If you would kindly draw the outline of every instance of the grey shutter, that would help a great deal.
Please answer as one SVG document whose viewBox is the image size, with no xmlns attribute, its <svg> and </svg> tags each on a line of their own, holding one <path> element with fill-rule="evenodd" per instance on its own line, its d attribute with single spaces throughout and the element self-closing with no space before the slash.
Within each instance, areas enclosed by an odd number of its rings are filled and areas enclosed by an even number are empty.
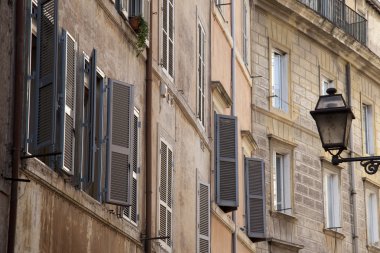
<svg viewBox="0 0 380 253">
<path fill-rule="evenodd" d="M 139 117 L 136 115 L 134 115 L 133 127 L 133 131 L 134 137 L 133 142 L 134 142 L 132 155 L 133 157 L 132 164 L 133 174 L 137 177 L 133 176 L 133 177 L 131 197 L 131 206 L 124 209 L 124 215 L 128 217 L 133 222 L 137 223 L 137 179 L 138 167 L 138 163 L 139 135 L 138 127 L 139 121 Z"/>
<path fill-rule="evenodd" d="M 60 133 L 61 140 L 60 144 L 61 144 L 60 150 L 62 154 L 59 161 L 60 169 L 73 176 L 74 172 L 75 126 L 75 119 L 76 87 L 76 58 L 77 46 L 76 42 L 70 34 L 63 30 L 62 35 L 63 41 L 62 39 L 61 69 L 60 106 L 60 125 L 61 135 Z"/>
<path fill-rule="evenodd" d="M 198 195 L 198 252 L 201 253 L 209 253 L 210 251 L 210 188 L 208 184 L 199 183 Z"/>
<path fill-rule="evenodd" d="M 217 204 L 225 211 L 229 211 L 236 210 L 238 206 L 238 171 L 237 148 L 237 118 L 233 116 L 222 115 L 216 114 L 215 124 L 216 130 L 215 129 L 216 161 L 216 194 Z"/>
<path fill-rule="evenodd" d="M 134 106 L 133 101 L 133 87 L 134 86 L 117 81 L 109 80 L 108 85 L 108 96 L 107 127 L 107 162 L 106 160 L 107 168 L 106 183 L 107 185 L 106 202 L 113 204 L 125 206 L 129 206 L 131 202 L 132 175 L 131 170 L 131 152 L 133 148 L 132 122 Z"/>
<path fill-rule="evenodd" d="M 58 0 L 40 0 L 38 7 L 38 26 L 37 49 L 37 62 L 36 71 L 37 75 L 36 82 L 36 99 L 35 104 L 36 111 L 35 128 L 34 145 L 38 150 L 37 152 L 45 153 L 54 151 L 55 147 L 56 123 L 57 97 L 57 80 L 58 58 Z"/>
<path fill-rule="evenodd" d="M 257 241 L 265 240 L 266 232 L 266 213 L 265 190 L 265 172 L 264 163 L 262 160 L 253 158 L 245 158 L 245 173 L 246 183 L 245 187 L 246 191 L 246 214 L 247 232 L 249 237 Z"/>
<path fill-rule="evenodd" d="M 96 49 L 93 49 L 90 60 L 90 78 L 89 87 L 90 109 L 90 116 L 88 124 L 89 138 L 89 143 L 86 145 L 89 145 L 88 151 L 89 153 L 89 159 L 86 178 L 86 183 L 88 184 L 94 182 L 95 174 L 95 170 L 96 144 L 95 140 L 96 134 L 96 128 L 97 122 L 96 117 L 97 105 L 96 101 L 97 96 L 96 91 L 97 93 L 97 72 L 96 68 L 97 64 L 97 53 Z"/>
</svg>

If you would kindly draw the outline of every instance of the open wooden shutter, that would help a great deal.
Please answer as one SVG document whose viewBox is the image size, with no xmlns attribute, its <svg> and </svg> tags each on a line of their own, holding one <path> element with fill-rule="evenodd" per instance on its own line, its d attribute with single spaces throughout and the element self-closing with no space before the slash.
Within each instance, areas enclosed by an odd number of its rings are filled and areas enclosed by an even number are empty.
<svg viewBox="0 0 380 253">
<path fill-rule="evenodd" d="M 37 49 L 37 62 L 36 71 L 37 75 L 36 82 L 36 96 L 35 107 L 37 112 L 35 115 L 35 128 L 34 145 L 38 153 L 44 153 L 53 152 L 55 148 L 57 100 L 57 80 L 58 58 L 58 0 L 40 0 L 38 7 L 38 26 Z"/>
<path fill-rule="evenodd" d="M 216 203 L 225 211 L 230 211 L 237 210 L 238 204 L 238 171 L 237 148 L 237 118 L 233 116 L 222 115 L 216 114 L 215 123 L 215 133 L 216 165 Z"/>
<path fill-rule="evenodd" d="M 198 251 L 196 252 L 203 253 L 210 253 L 210 186 L 207 184 L 199 183 L 198 196 Z"/>
<path fill-rule="evenodd" d="M 250 238 L 257 241 L 265 240 L 266 234 L 266 213 L 265 190 L 265 171 L 264 164 L 263 160 L 252 158 L 245 158 L 245 176 L 246 180 L 245 184 L 246 194 L 246 211 L 247 233 Z"/>
<path fill-rule="evenodd" d="M 60 151 L 63 153 L 60 157 L 59 167 L 68 174 L 72 175 L 74 174 L 75 136 L 75 122 L 76 88 L 76 58 L 77 46 L 76 42 L 70 34 L 63 30 L 62 35 L 63 41 L 61 47 L 62 51 L 61 58 L 62 59 L 61 63 L 60 102 L 60 133 L 61 142 Z"/>
<path fill-rule="evenodd" d="M 174 77 L 174 0 L 169 0 L 168 11 L 168 28 L 169 32 L 168 41 L 168 47 L 169 45 L 168 51 L 169 55 L 168 56 L 168 72 L 171 77 Z"/>
<path fill-rule="evenodd" d="M 107 163 L 106 186 L 107 190 L 106 195 L 106 202 L 113 204 L 125 206 L 129 206 L 131 203 L 132 175 L 131 170 L 131 154 L 133 147 L 132 123 L 134 106 L 133 99 L 133 86 L 128 84 L 113 80 L 109 80 L 108 85 L 108 101 L 107 122 L 107 148 L 106 165 Z"/>
</svg>

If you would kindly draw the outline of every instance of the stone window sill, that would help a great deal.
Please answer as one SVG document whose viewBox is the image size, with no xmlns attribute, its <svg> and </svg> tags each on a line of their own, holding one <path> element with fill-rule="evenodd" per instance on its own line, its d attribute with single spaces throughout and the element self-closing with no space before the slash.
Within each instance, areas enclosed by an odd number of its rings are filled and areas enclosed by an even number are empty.
<svg viewBox="0 0 380 253">
<path fill-rule="evenodd" d="M 292 214 L 287 214 L 282 212 L 274 211 L 270 211 L 271 218 L 272 217 L 277 218 L 288 221 L 289 222 L 293 222 L 297 221 L 297 217 L 296 217 Z"/>
<path fill-rule="evenodd" d="M 345 237 L 346 236 L 342 233 L 341 232 L 330 229 L 328 229 L 324 228 L 323 230 L 324 234 L 328 235 L 332 237 L 336 237 L 338 239 L 343 240 Z"/>
</svg>

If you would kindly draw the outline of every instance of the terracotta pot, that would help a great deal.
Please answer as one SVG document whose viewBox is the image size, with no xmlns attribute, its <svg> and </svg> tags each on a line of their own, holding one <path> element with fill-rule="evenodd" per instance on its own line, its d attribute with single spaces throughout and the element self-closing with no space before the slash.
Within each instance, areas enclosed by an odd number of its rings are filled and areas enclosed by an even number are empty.
<svg viewBox="0 0 380 253">
<path fill-rule="evenodd" d="M 140 18 L 139 16 L 135 16 L 133 17 L 129 17 L 129 23 L 133 30 L 136 32 L 138 31 L 140 23 Z"/>
</svg>

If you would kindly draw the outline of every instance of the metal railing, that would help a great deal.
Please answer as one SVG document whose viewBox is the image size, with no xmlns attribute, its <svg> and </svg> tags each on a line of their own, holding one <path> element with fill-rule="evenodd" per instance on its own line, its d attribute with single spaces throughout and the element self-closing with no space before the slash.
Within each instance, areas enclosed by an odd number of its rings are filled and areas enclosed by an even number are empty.
<svg viewBox="0 0 380 253">
<path fill-rule="evenodd" d="M 324 17 L 353 37 L 362 44 L 366 45 L 367 41 L 367 20 L 362 16 L 358 13 L 349 7 L 341 0 L 297 0 L 317 12 L 320 15 Z"/>
</svg>

